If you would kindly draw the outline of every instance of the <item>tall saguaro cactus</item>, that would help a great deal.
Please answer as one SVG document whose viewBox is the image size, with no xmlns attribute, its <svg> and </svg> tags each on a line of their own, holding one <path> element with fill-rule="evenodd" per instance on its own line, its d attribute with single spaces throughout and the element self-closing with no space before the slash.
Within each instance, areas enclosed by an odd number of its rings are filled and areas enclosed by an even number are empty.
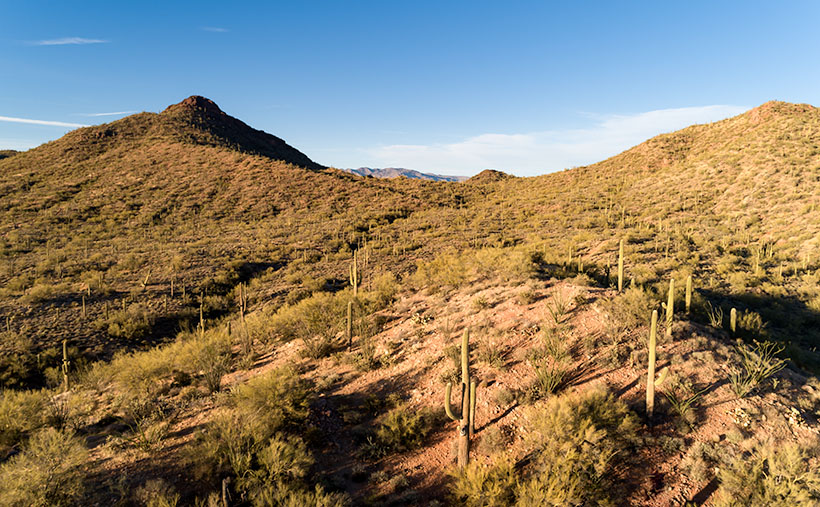
<svg viewBox="0 0 820 507">
<path fill-rule="evenodd" d="M 671 337 L 672 335 L 672 327 L 674 311 L 674 279 L 670 278 L 668 297 L 666 308 L 666 336 Z"/>
<path fill-rule="evenodd" d="M 618 271 L 618 291 L 619 293 L 623 291 L 624 265 L 624 241 L 625 240 L 621 239 L 619 248 Z"/>
<path fill-rule="evenodd" d="M 656 352 L 656 344 L 657 330 L 658 314 L 657 310 L 653 310 L 651 319 L 648 357 L 649 356 L 647 377 L 646 400 L 646 412 L 648 421 L 651 423 L 654 410 L 654 400 L 655 388 L 664 382 L 668 371 L 665 367 L 657 378 L 655 376 Z"/>
<path fill-rule="evenodd" d="M 686 282 L 685 301 L 685 309 L 688 315 L 691 311 L 691 307 L 693 279 L 692 275 L 688 275 Z"/>
<path fill-rule="evenodd" d="M 461 357 L 462 373 L 462 381 L 461 385 L 462 395 L 461 411 L 458 417 L 452 412 L 451 401 L 452 383 L 447 383 L 445 395 L 445 412 L 449 418 L 459 423 L 457 431 L 458 453 L 457 461 L 459 468 L 467 465 L 469 458 L 469 442 L 474 433 L 475 406 L 476 398 L 476 380 L 470 380 L 469 369 L 469 330 L 465 330 L 462 339 Z"/>
<path fill-rule="evenodd" d="M 62 345 L 63 358 L 62 362 L 63 384 L 64 391 L 69 391 L 69 382 L 68 371 L 70 363 L 68 359 L 67 348 L 67 340 L 63 340 Z"/>
<path fill-rule="evenodd" d="M 358 265 L 358 250 L 353 251 L 353 258 L 352 263 L 350 267 L 350 282 L 353 289 L 353 294 L 355 298 L 357 295 L 359 282 Z"/>
</svg>

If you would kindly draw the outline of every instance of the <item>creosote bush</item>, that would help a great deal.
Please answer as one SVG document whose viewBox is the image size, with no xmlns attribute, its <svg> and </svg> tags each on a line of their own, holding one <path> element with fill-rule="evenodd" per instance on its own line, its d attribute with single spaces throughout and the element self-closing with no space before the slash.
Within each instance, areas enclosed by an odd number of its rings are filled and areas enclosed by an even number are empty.
<svg viewBox="0 0 820 507">
<path fill-rule="evenodd" d="M 652 309 L 656 307 L 658 303 L 655 297 L 644 288 L 637 286 L 631 286 L 622 293 L 614 297 L 604 305 L 610 317 L 611 334 L 627 333 L 646 323 L 647 315 L 651 314 Z"/>
<path fill-rule="evenodd" d="M 98 319 L 95 323 L 98 329 L 105 330 L 111 337 L 133 340 L 143 338 L 150 332 L 153 322 L 153 318 L 147 308 L 142 305 L 132 304 L 124 311 L 121 310 L 112 312 L 107 319 L 103 318 Z"/>
<path fill-rule="evenodd" d="M 450 475 L 452 479 L 449 491 L 449 496 L 452 504 L 467 507 L 503 506 L 513 504 L 516 481 L 515 471 L 510 460 L 504 457 L 497 457 L 489 466 L 479 461 L 470 462 L 466 467 L 451 470 Z"/>
<path fill-rule="evenodd" d="M 526 468 L 517 474 L 503 456 L 496 457 L 491 467 L 487 467 L 477 462 L 452 473 L 454 479 L 449 491 L 455 503 L 469 505 L 563 506 L 568 505 L 616 505 L 621 497 L 613 474 L 618 462 L 637 441 L 637 419 L 622 402 L 604 391 L 593 391 L 582 394 L 568 394 L 551 398 L 542 406 L 533 407 L 528 413 L 529 422 L 524 432 L 531 459 Z"/>
<path fill-rule="evenodd" d="M 75 505 L 80 501 L 83 490 L 83 477 L 80 467 L 86 460 L 87 451 L 81 440 L 69 432 L 46 428 L 34 434 L 25 446 L 22 452 L 0 466 L 0 505 L 17 506 L 50 506 Z"/>
<path fill-rule="evenodd" d="M 3 390 L 0 394 L 0 459 L 13 450 L 18 448 L 25 439 L 29 433 L 43 425 L 46 412 L 45 409 L 48 403 L 48 392 L 38 390 L 26 391 Z"/>
<path fill-rule="evenodd" d="M 420 447 L 434 426 L 440 419 L 431 408 L 411 409 L 407 403 L 401 403 L 390 410 L 379 419 L 378 424 L 367 450 L 372 455 L 379 457 L 396 452 L 402 452 Z"/>
<path fill-rule="evenodd" d="M 751 456 L 737 456 L 719 468 L 718 475 L 720 485 L 715 495 L 715 506 L 722 507 L 745 505 L 816 505 L 820 500 L 820 473 L 808 464 L 808 458 L 816 452 L 803 449 L 794 444 L 784 446 L 773 443 L 759 446 L 752 451 Z"/>
<path fill-rule="evenodd" d="M 231 394 L 228 406 L 222 407 L 198 439 L 198 443 L 191 455 L 199 475 L 206 478 L 233 476 L 236 490 L 256 505 L 299 505 L 301 501 L 326 502 L 320 505 L 344 505 L 344 499 L 341 495 L 326 493 L 321 488 L 311 489 L 308 479 L 308 473 L 315 460 L 299 435 L 303 434 L 311 392 L 308 384 L 290 368 L 279 368 L 239 386 Z"/>
</svg>

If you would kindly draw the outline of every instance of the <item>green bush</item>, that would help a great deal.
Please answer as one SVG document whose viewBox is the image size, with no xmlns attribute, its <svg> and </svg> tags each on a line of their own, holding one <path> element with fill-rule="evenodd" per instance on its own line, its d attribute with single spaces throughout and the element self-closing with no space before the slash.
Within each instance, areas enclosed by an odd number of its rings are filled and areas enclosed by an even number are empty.
<svg viewBox="0 0 820 507">
<path fill-rule="evenodd" d="M 738 456 L 719 468 L 718 475 L 720 485 L 715 495 L 715 507 L 721 507 L 752 505 L 817 505 L 820 500 L 820 472 L 809 465 L 807 457 L 812 454 L 794 444 L 785 446 L 771 444 L 754 449 L 751 456 Z"/>
<path fill-rule="evenodd" d="M 653 308 L 657 307 L 657 301 L 651 293 L 644 289 L 638 286 L 631 286 L 604 304 L 610 319 L 610 334 L 616 334 L 629 332 L 642 325 L 646 325 Z"/>
<path fill-rule="evenodd" d="M 87 451 L 80 439 L 71 433 L 49 428 L 45 428 L 32 436 L 22 452 L 0 466 L 0 505 L 17 506 L 43 506 L 76 505 L 83 492 L 83 477 L 80 467 L 86 460 Z"/>
<path fill-rule="evenodd" d="M 242 418 L 247 421 L 260 420 L 266 427 L 269 434 L 282 429 L 299 429 L 307 417 L 309 402 L 312 396 L 309 384 L 290 368 L 282 367 L 260 376 L 254 378 L 236 388 L 232 397 L 234 405 Z"/>
<path fill-rule="evenodd" d="M 396 452 L 402 452 L 420 447 L 432 429 L 437 419 L 432 409 L 412 409 L 406 404 L 399 404 L 381 417 L 372 440 L 372 444 L 369 450 L 372 455 L 381 456 Z"/>
<path fill-rule="evenodd" d="M 44 391 L 25 391 L 3 390 L 0 394 L 0 460 L 14 449 L 19 447 L 26 437 L 28 433 L 42 426 L 44 422 L 45 409 L 48 402 L 48 394 Z"/>
<path fill-rule="evenodd" d="M 496 460 L 488 466 L 480 462 L 471 462 L 465 467 L 457 469 L 450 473 L 452 480 L 449 492 L 450 499 L 452 504 L 467 507 L 479 507 L 512 505 L 516 480 L 515 472 L 511 462 L 504 458 L 496 458 Z"/>
<path fill-rule="evenodd" d="M 313 463 L 313 459 L 307 447 L 297 435 L 303 433 L 311 394 L 308 384 L 290 368 L 281 368 L 253 379 L 235 389 L 230 398 L 230 406 L 219 411 L 199 437 L 199 443 L 191 453 L 201 476 L 214 477 L 229 474 L 234 477 L 236 489 L 244 496 L 251 499 L 254 505 L 297 505 L 300 500 L 323 502 L 316 505 L 344 505 L 344 497 L 324 493 L 320 488 L 312 492 L 308 486 L 309 471 Z"/>
<path fill-rule="evenodd" d="M 516 488 L 517 505 L 601 505 L 614 504 L 617 497 L 613 474 L 618 458 L 636 441 L 637 418 L 631 413 L 623 402 L 619 401 L 611 394 L 599 390 L 579 396 L 570 395 L 552 398 L 542 407 L 537 407 L 530 412 L 530 424 L 526 434 L 533 458 L 532 465 Z"/>
<path fill-rule="evenodd" d="M 111 313 L 108 318 L 100 318 L 95 322 L 95 326 L 99 329 L 106 331 L 111 337 L 129 340 L 135 340 L 145 337 L 150 331 L 153 323 L 153 319 L 146 307 L 136 304 L 132 304 L 124 311 L 116 311 Z"/>
</svg>

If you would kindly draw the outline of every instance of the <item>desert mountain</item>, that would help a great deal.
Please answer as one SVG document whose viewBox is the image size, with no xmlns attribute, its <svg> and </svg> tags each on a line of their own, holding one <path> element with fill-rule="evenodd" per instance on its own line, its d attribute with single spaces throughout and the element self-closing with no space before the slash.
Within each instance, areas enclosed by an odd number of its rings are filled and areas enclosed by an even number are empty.
<svg viewBox="0 0 820 507">
<path fill-rule="evenodd" d="M 363 176 L 371 176 L 377 178 L 390 178 L 403 177 L 411 179 L 420 179 L 434 181 L 441 181 L 454 182 L 466 180 L 468 177 L 456 176 L 451 176 L 428 173 L 422 173 L 415 170 L 400 168 L 377 168 L 362 167 L 355 169 L 345 169 L 346 171 Z"/>
<path fill-rule="evenodd" d="M 0 387 L 0 493 L 23 504 L 111 504 L 155 496 L 167 503 L 217 503 L 223 487 L 238 503 L 407 505 L 433 500 L 461 504 L 579 505 L 772 504 L 769 499 L 819 499 L 816 455 L 820 394 L 820 225 L 820 111 L 812 106 L 772 101 L 731 119 L 660 135 L 598 164 L 527 179 L 487 170 L 459 184 L 406 178 L 364 178 L 318 165 L 282 141 L 231 118 L 206 98 L 192 97 L 157 114 L 141 113 L 104 125 L 76 130 L 51 143 L 0 160 Z M 461 382 L 461 340 L 470 329 L 469 371 L 477 386 L 475 443 L 468 455 L 474 468 L 449 475 L 456 424 L 442 415 L 446 384 Z M 654 417 L 646 405 L 649 322 L 653 309 L 660 312 L 657 360 L 670 376 L 656 396 Z M 30 469 L 55 461 L 61 491 L 43 493 Z M 785 474 L 770 484 L 754 473 L 767 469 Z M 624 290 L 618 290 L 619 245 L 623 244 Z M 691 275 L 693 290 L 685 304 L 684 286 Z M 674 312 L 664 312 L 671 284 Z M 743 484 L 759 484 L 765 491 L 744 491 Z"/>
</svg>

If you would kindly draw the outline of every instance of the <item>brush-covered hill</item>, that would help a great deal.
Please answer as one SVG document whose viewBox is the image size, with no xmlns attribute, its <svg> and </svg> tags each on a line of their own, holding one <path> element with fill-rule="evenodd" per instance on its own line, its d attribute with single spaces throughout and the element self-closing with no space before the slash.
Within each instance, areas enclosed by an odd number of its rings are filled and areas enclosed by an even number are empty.
<svg viewBox="0 0 820 507">
<path fill-rule="evenodd" d="M 157 114 L 142 113 L 105 125 L 76 130 L 56 141 L 0 160 L 0 313 L 5 319 L 0 342 L 0 504 L 218 503 L 223 489 L 237 505 L 397 505 L 442 502 L 455 505 L 684 504 L 810 505 L 820 500 L 816 471 L 820 363 L 816 349 L 820 336 L 820 112 L 811 106 L 771 102 L 736 117 L 659 136 L 598 164 L 533 178 L 516 178 L 490 169 L 460 183 L 364 178 L 319 166 L 284 142 L 228 116 L 209 100 L 194 96 Z M 460 381 L 460 339 L 465 329 L 471 332 L 470 370 L 478 385 L 471 468 L 449 475 L 456 424 L 442 415 L 446 383 Z M 647 341 L 651 311 L 659 310 L 658 369 L 668 368 L 667 383 L 658 386 L 654 419 L 646 416 Z M 616 289 L 619 241 L 624 240 L 624 290 Z M 664 313 L 671 279 L 675 284 L 672 320 Z M 67 393 L 60 344 L 66 340 Z M 684 303 L 687 277 L 692 278 L 691 303 Z"/>
</svg>

